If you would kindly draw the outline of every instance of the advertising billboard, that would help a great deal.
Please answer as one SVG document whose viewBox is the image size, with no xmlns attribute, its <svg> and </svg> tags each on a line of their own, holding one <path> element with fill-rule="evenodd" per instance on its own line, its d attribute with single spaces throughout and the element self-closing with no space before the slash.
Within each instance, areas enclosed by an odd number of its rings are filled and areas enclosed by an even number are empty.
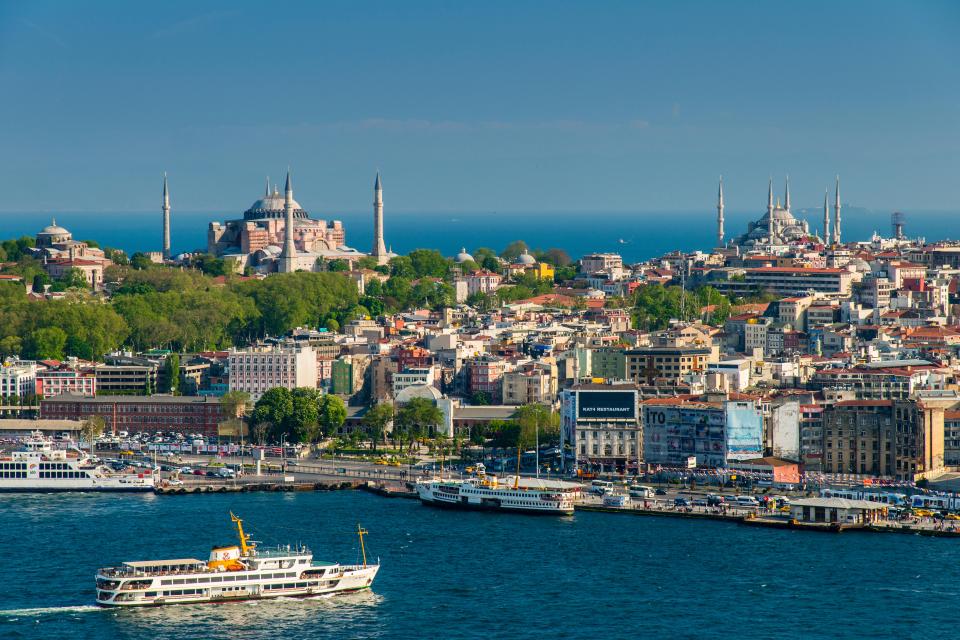
<svg viewBox="0 0 960 640">
<path fill-rule="evenodd" d="M 636 391 L 597 391 L 581 391 L 578 398 L 577 417 L 587 419 L 636 419 Z"/>
</svg>

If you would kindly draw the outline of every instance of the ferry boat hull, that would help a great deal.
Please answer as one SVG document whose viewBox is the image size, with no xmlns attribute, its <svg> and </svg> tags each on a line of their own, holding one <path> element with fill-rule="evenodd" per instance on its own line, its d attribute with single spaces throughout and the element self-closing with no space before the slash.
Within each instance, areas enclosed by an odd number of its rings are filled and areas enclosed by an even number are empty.
<svg viewBox="0 0 960 640">
<path fill-rule="evenodd" d="M 92 492 L 97 491 L 142 492 L 154 491 L 155 486 L 155 474 L 151 472 L 145 473 L 119 473 L 97 463 L 81 450 L 72 447 L 56 448 L 51 440 L 39 432 L 34 432 L 23 444 L 23 448 L 8 455 L 0 455 L 0 493 Z"/>
<path fill-rule="evenodd" d="M 101 568 L 96 575 L 96 604 L 103 607 L 142 607 L 181 604 L 195 604 L 283 598 L 300 598 L 352 592 L 370 588 L 379 570 L 379 564 L 368 564 L 363 537 L 368 532 L 358 525 L 357 531 L 363 563 L 354 565 L 314 562 L 312 553 L 305 547 L 283 547 L 262 551 L 243 530 L 242 520 L 231 513 L 231 518 L 237 528 L 239 545 L 214 546 L 207 561 L 190 558 L 165 560 L 125 562 L 118 566 Z"/>
<path fill-rule="evenodd" d="M 501 488 L 493 488 L 478 482 L 470 481 L 453 483 L 436 481 L 418 483 L 416 488 L 421 504 L 440 508 L 460 510 L 494 511 L 540 515 L 565 516 L 574 514 L 575 496 L 564 492 L 556 493 L 551 489 L 541 491 L 512 489 L 508 486 Z"/>
<path fill-rule="evenodd" d="M 157 585 L 134 590 L 98 590 L 96 605 L 103 607 L 155 607 L 182 604 L 209 604 L 283 598 L 306 598 L 327 595 L 344 595 L 369 589 L 379 569 L 379 564 L 366 567 L 344 568 L 350 570 L 333 586 L 320 586 L 320 580 L 309 581 L 316 586 L 285 588 L 278 588 L 287 584 L 299 584 L 303 582 L 257 584 L 252 580 L 245 584 L 216 584 L 200 589 L 171 589 L 169 585 L 160 585 L 161 580 L 155 579 Z M 197 594 L 147 595 L 168 593 L 174 591 L 203 591 Z M 183 576 L 182 580 L 190 580 L 191 576 Z M 98 581 L 105 578 L 98 574 Z"/>
</svg>

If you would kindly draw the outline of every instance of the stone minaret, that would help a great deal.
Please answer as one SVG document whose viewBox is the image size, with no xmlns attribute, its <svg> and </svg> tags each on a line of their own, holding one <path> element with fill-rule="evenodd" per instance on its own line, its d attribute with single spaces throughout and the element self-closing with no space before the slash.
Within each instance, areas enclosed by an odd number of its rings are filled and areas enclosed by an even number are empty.
<svg viewBox="0 0 960 640">
<path fill-rule="evenodd" d="M 284 206 L 285 218 L 285 226 L 284 230 L 285 238 L 280 261 L 280 271 L 286 273 L 294 272 L 296 268 L 296 260 L 297 252 L 294 241 L 293 193 L 290 173 L 288 169 L 286 178 L 285 191 L 285 202 Z"/>
<path fill-rule="evenodd" d="M 170 240 L 170 202 L 167 175 L 165 171 L 164 176 L 162 202 L 163 221 L 162 228 L 162 254 L 164 259 L 170 259 L 171 255 Z"/>
<path fill-rule="evenodd" d="M 722 248 L 724 245 L 724 200 L 722 175 L 720 178 L 718 190 L 717 213 L 717 248 Z"/>
<path fill-rule="evenodd" d="M 787 176 L 785 186 L 785 194 L 784 209 L 789 213 L 791 209 L 790 190 L 790 185 L 789 176 Z"/>
<path fill-rule="evenodd" d="M 378 170 L 375 181 L 373 207 L 374 217 L 374 236 L 371 256 L 377 259 L 378 264 L 386 264 L 388 261 L 388 253 L 385 246 L 383 228 L 383 210 L 382 189 L 380 173 Z"/>
<path fill-rule="evenodd" d="M 823 208 L 823 219 L 824 245 L 829 246 L 831 242 L 830 237 L 830 220 L 828 198 L 828 189 L 825 189 Z"/>
<path fill-rule="evenodd" d="M 774 204 L 772 186 L 772 176 L 768 183 L 768 203 L 767 207 L 768 215 L 768 224 L 769 244 L 773 247 L 774 241 Z"/>
<path fill-rule="evenodd" d="M 833 237 L 836 244 L 841 244 L 841 207 L 839 187 L 839 174 L 836 178 L 834 209 L 834 230 Z"/>
</svg>

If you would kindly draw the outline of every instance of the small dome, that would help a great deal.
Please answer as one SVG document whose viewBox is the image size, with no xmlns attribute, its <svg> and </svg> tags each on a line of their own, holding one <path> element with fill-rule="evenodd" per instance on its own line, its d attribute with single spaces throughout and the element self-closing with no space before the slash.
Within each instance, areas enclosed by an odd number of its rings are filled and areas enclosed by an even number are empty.
<svg viewBox="0 0 960 640">
<path fill-rule="evenodd" d="M 526 252 L 517 257 L 517 264 L 532 265 L 536 264 L 536 260 L 533 256 Z"/>
<path fill-rule="evenodd" d="M 442 393 L 431 385 L 420 384 L 407 387 L 400 391 L 395 398 L 396 403 L 401 404 L 408 402 L 414 398 L 423 398 L 435 402 L 443 397 Z"/>
<path fill-rule="evenodd" d="M 465 247 L 456 255 L 455 260 L 458 263 L 463 263 L 467 261 L 475 261 L 471 254 L 467 253 Z"/>
<path fill-rule="evenodd" d="M 39 233 L 43 234 L 54 235 L 58 235 L 69 234 L 70 232 L 66 229 L 56 224 L 55 219 L 52 219 L 51 224 L 43 228 L 43 230 Z"/>
</svg>

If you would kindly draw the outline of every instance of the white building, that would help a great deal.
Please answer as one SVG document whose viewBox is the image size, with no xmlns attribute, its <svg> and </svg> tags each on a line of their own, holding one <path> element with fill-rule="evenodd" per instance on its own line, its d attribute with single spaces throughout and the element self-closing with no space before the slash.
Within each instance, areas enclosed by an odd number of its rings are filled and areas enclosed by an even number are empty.
<svg viewBox="0 0 960 640">
<path fill-rule="evenodd" d="M 396 398 L 401 391 L 410 387 L 426 385 L 431 386 L 435 386 L 436 376 L 436 367 L 411 367 L 402 372 L 394 373 L 392 377 L 392 382 L 393 396 Z"/>
<path fill-rule="evenodd" d="M 36 384 L 37 364 L 33 361 L 10 360 L 0 367 L 0 397 L 13 397 L 22 398 L 35 395 Z"/>
<path fill-rule="evenodd" d="M 285 346 L 253 347 L 241 350 L 231 350 L 229 357 L 229 389 L 248 392 L 255 402 L 269 389 L 276 387 L 291 389 L 302 387 L 316 388 L 318 378 L 316 353 L 312 347 L 306 346 Z"/>
<path fill-rule="evenodd" d="M 599 253 L 595 254 L 590 254 L 586 255 L 581 258 L 581 272 L 589 274 L 621 269 L 623 268 L 623 262 L 622 258 L 619 254 L 611 253 Z"/>
</svg>

